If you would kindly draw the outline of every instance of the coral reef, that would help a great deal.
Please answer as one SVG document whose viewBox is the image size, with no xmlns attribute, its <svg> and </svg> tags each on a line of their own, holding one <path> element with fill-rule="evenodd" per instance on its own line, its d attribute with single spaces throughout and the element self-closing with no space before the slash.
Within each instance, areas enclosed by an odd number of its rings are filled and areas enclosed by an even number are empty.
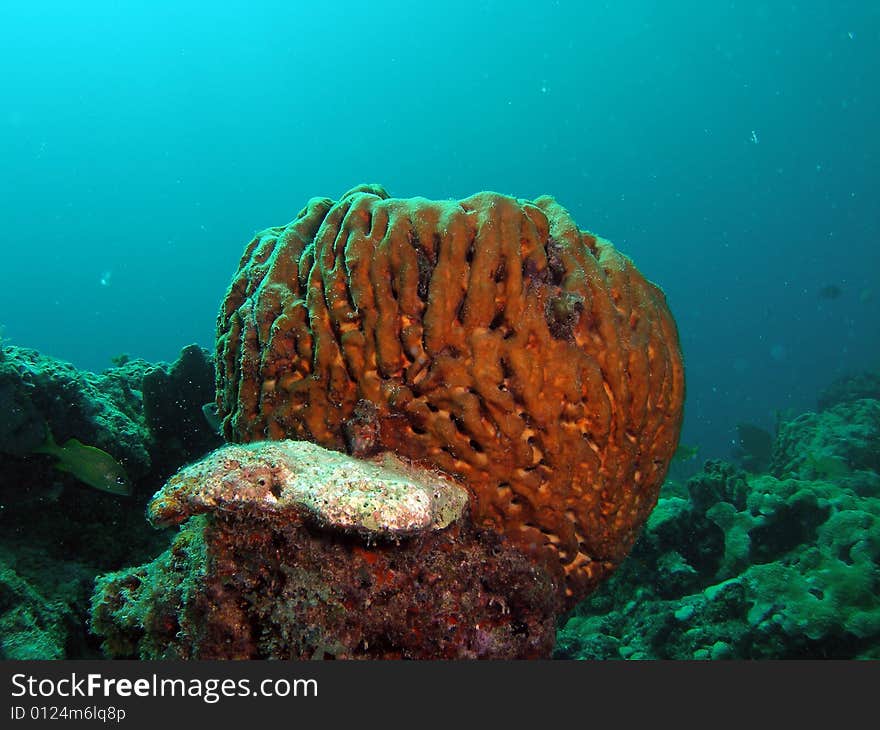
<svg viewBox="0 0 880 730">
<path fill-rule="evenodd" d="M 662 293 L 608 242 L 580 230 L 565 210 L 549 196 L 527 201 L 483 192 L 458 202 L 392 198 L 379 186 L 366 184 L 347 193 L 338 201 L 313 198 L 291 224 L 262 231 L 247 247 L 218 316 L 217 402 L 226 438 L 232 441 L 296 438 L 362 457 L 383 449 L 454 475 L 469 489 L 475 526 L 494 529 L 564 578 L 564 592 L 570 604 L 596 586 L 624 559 L 655 502 L 678 440 L 684 393 L 683 370 L 676 329 Z"/>
<path fill-rule="evenodd" d="M 818 399 L 818 410 L 823 411 L 841 403 L 847 403 L 855 400 L 866 399 L 880 400 L 880 371 L 866 371 L 865 372 L 848 375 L 838 378 L 822 391 Z"/>
<path fill-rule="evenodd" d="M 101 374 L 85 373 L 29 350 L 6 345 L 0 364 L 0 397 L 6 417 L 0 423 L 0 658 L 11 659 L 117 657 L 541 657 L 550 653 L 561 606 L 556 575 L 493 531 L 476 528 L 467 517 L 422 521 L 419 530 L 393 534 L 363 508 L 335 513 L 357 518 L 323 520 L 317 491 L 277 489 L 277 458 L 261 472 L 247 455 L 264 444 L 230 445 L 213 456 L 243 450 L 230 472 L 253 482 L 234 499 L 191 464 L 168 482 L 181 488 L 198 476 L 204 490 L 181 489 L 154 505 L 154 521 L 187 521 L 175 536 L 151 528 L 142 515 L 147 500 L 184 452 L 173 439 L 150 432 L 142 403 L 142 377 L 149 371 L 193 373 L 193 369 L 128 361 Z M 876 399 L 850 398 L 779 424 L 771 473 L 749 473 L 715 460 L 685 483 L 667 482 L 639 540 L 616 574 L 579 606 L 556 633 L 555 656 L 565 658 L 880 658 L 880 478 L 877 469 L 880 404 Z M 30 450 L 44 438 L 47 423 L 56 433 L 109 446 L 117 426 L 126 435 L 117 454 L 137 475 L 133 497 L 122 498 L 84 487 L 53 467 L 52 460 Z M 375 408 L 358 403 L 344 435 L 362 455 L 380 447 Z M 194 418 L 200 392 L 193 389 L 188 408 Z M 166 383 L 156 396 L 185 391 Z M 349 491 L 330 491 L 331 503 Z M 260 473 L 273 477 L 260 486 Z"/>
<path fill-rule="evenodd" d="M 0 362 L 0 409 L 9 414 L 0 427 L 0 453 L 17 456 L 29 456 L 46 442 L 48 430 L 59 444 L 75 437 L 83 442 L 107 452 L 119 461 L 134 480 L 149 473 L 151 462 L 143 426 L 140 381 L 148 364 L 140 359 L 97 374 L 77 370 L 72 365 L 24 348 L 8 346 L 4 360 Z"/>
<path fill-rule="evenodd" d="M 143 376 L 142 383 L 144 418 L 154 443 L 153 454 L 154 462 L 161 455 L 162 464 L 156 467 L 165 475 L 173 472 L 178 466 L 201 456 L 222 444 L 222 438 L 210 428 L 203 412 L 203 406 L 214 401 L 214 368 L 210 353 L 194 343 L 182 349 L 177 360 L 171 366 L 161 363 L 148 369 Z"/>
<path fill-rule="evenodd" d="M 50 435 L 60 445 L 72 438 L 108 453 L 118 461 L 134 481 L 160 481 L 183 463 L 201 456 L 220 444 L 221 440 L 206 421 L 200 407 L 213 398 L 214 371 L 209 352 L 194 345 L 183 349 L 175 364 L 151 364 L 141 360 L 128 360 L 99 374 L 78 370 L 70 364 L 25 348 L 6 346 L 4 359 L 0 363 L 0 410 L 8 416 L 0 421 L 0 455 L 28 459 L 28 468 L 33 469 L 40 457 L 35 457 Z"/>
<path fill-rule="evenodd" d="M 872 399 L 857 399 L 832 406 L 818 413 L 806 413 L 781 425 L 774 447 L 770 471 L 778 477 L 793 476 L 808 479 L 829 478 L 842 479 L 859 470 L 870 470 L 880 473 L 880 401 Z"/>
<path fill-rule="evenodd" d="M 128 360 L 99 374 L 78 370 L 73 365 L 25 348 L 6 345 L 0 363 L 0 517 L 0 631 L 5 658 L 80 658 L 101 655 L 97 643 L 87 632 L 88 601 L 96 574 L 153 557 L 167 547 L 169 534 L 151 529 L 144 519 L 145 502 L 169 473 L 173 473 L 185 458 L 196 458 L 204 454 L 179 449 L 174 440 L 178 436 L 152 432 L 144 415 L 143 381 L 147 372 L 181 372 L 179 367 Z M 76 454 L 79 461 L 110 455 L 122 464 L 134 483 L 131 497 L 94 490 L 75 475 L 59 469 L 66 466 L 55 457 L 42 454 L 50 434 L 62 444 L 74 438 L 85 446 Z M 182 398 L 194 369 L 186 368 L 156 398 Z M 213 367 L 199 377 L 212 389 Z M 208 424 L 195 426 L 210 431 Z"/>
<path fill-rule="evenodd" d="M 104 653 L 110 657 L 169 658 L 530 658 L 548 656 L 554 643 L 559 590 L 550 575 L 523 553 L 503 543 L 495 532 L 474 530 L 464 518 L 467 492 L 443 475 L 408 465 L 389 455 L 374 461 L 356 460 L 309 443 L 281 441 L 224 447 L 172 477 L 150 503 L 149 516 L 157 524 L 186 522 L 169 550 L 149 564 L 100 577 L 92 600 L 92 629 L 101 636 Z"/>
<path fill-rule="evenodd" d="M 92 575 L 83 575 L 75 561 L 60 565 L 50 566 L 56 570 L 41 572 L 47 567 L 47 562 L 32 550 L 19 549 L 15 553 L 0 547 L 0 660 L 63 659 L 71 654 L 82 655 L 84 635 L 79 628 L 80 620 L 78 615 L 87 599 Z M 55 585 L 46 585 L 49 575 L 60 578 Z M 58 595 L 65 595 L 68 600 L 57 600 Z"/>
<path fill-rule="evenodd" d="M 880 658 L 880 475 L 866 467 L 863 438 L 874 438 L 879 402 L 860 400 L 835 406 L 822 414 L 806 414 L 783 426 L 774 450 L 779 458 L 778 474 L 749 474 L 723 462 L 707 462 L 704 471 L 687 482 L 687 493 L 663 493 L 631 555 L 605 587 L 582 604 L 558 635 L 557 657 L 707 659 L 740 658 Z M 846 471 L 821 472 L 798 457 L 817 445 L 837 449 L 831 455 L 845 461 Z"/>
<path fill-rule="evenodd" d="M 753 473 L 766 471 L 771 462 L 774 442 L 774 436 L 767 431 L 753 424 L 739 422 L 736 426 L 737 435 L 731 449 L 731 455 L 735 462 L 744 469 Z"/>
<path fill-rule="evenodd" d="M 92 565 L 93 574 L 125 563 L 138 549 L 161 549 L 161 541 L 144 526 L 142 516 L 151 474 L 150 438 L 143 422 L 140 381 L 149 364 L 138 360 L 97 374 L 81 371 L 66 363 L 30 350 L 9 346 L 0 367 L 0 399 L 9 418 L 0 420 L 0 535 L 0 544 L 16 552 L 41 545 L 47 562 L 44 568 L 51 570 L 72 558 Z M 134 495 L 128 498 L 95 490 L 72 474 L 58 469 L 58 458 L 40 453 L 50 434 L 63 443 L 73 438 L 110 454 L 122 465 L 135 483 Z M 34 576 L 23 574 L 28 581 Z"/>
</svg>

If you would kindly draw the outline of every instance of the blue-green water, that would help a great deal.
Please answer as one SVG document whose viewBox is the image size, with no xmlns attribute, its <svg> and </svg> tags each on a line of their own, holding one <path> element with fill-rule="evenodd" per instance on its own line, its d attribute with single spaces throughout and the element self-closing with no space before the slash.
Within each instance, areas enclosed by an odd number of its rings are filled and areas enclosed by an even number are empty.
<svg viewBox="0 0 880 730">
<path fill-rule="evenodd" d="M 687 365 L 688 397 L 684 441 L 701 445 L 701 456 L 727 456 L 737 421 L 773 428 L 776 410 L 813 408 L 817 392 L 838 374 L 880 365 L 879 201 L 880 7 L 874 2 L 647 2 L 336 2 L 48 2 L 0 3 L 0 324 L 11 341 L 98 371 L 122 352 L 152 360 L 171 360 L 189 342 L 212 346 L 216 311 L 244 245 L 256 229 L 289 221 L 312 195 L 335 197 L 360 182 L 381 182 L 394 196 L 461 197 L 486 188 L 524 198 L 551 193 L 588 229 L 610 239 L 666 292 L 678 322 Z"/>
</svg>

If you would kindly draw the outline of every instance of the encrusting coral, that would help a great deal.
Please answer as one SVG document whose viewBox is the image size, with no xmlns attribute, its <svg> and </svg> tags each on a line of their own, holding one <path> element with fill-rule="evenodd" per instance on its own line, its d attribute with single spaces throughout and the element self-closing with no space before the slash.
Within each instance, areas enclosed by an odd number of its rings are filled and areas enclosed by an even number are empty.
<svg viewBox="0 0 880 730">
<path fill-rule="evenodd" d="M 456 482 L 434 471 L 411 466 L 387 454 L 369 460 L 353 458 L 309 443 L 284 440 L 225 446 L 175 474 L 152 499 L 147 512 L 155 525 L 185 523 L 168 551 L 149 564 L 99 577 L 92 600 L 92 630 L 101 636 L 104 653 L 114 657 L 219 659 L 224 658 L 541 658 L 552 650 L 560 601 L 551 575 L 492 531 L 475 530 L 466 518 L 468 495 Z"/>
<path fill-rule="evenodd" d="M 567 212 L 549 196 L 526 202 L 486 191 L 460 201 L 391 198 L 379 185 L 361 185 L 337 201 L 314 197 L 291 224 L 262 231 L 247 247 L 218 316 L 217 403 L 227 440 L 242 442 L 299 438 L 362 458 L 384 450 L 453 475 L 469 490 L 474 525 L 497 531 L 561 577 L 569 604 L 591 591 L 626 556 L 655 502 L 678 440 L 684 395 L 684 375 L 676 328 L 663 294 L 608 242 L 580 230 Z"/>
<path fill-rule="evenodd" d="M 307 522 L 323 527 L 383 537 L 402 537 L 426 530 L 446 527 L 461 516 L 467 501 L 466 492 L 452 481 L 426 471 L 413 469 L 388 454 L 378 463 L 354 459 L 307 442 L 279 441 L 226 446 L 176 473 L 148 505 L 148 516 L 155 526 L 179 524 L 195 514 L 219 511 L 228 514 L 236 512 L 277 524 L 281 527 Z"/>
</svg>

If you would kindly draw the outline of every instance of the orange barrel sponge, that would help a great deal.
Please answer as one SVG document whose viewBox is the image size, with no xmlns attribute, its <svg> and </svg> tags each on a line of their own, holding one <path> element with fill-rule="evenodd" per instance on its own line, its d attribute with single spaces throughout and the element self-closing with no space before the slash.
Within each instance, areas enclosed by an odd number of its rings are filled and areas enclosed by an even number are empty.
<svg viewBox="0 0 880 730">
<path fill-rule="evenodd" d="M 361 185 L 335 201 L 314 197 L 290 224 L 261 231 L 247 247 L 218 316 L 217 403 L 227 440 L 244 442 L 292 437 L 363 457 L 385 450 L 456 476 L 469 492 L 472 522 L 500 533 L 558 575 L 569 605 L 593 589 L 627 555 L 656 500 L 679 437 L 684 399 L 684 373 L 676 326 L 661 292 L 607 241 L 579 229 L 569 214 L 551 196 L 525 201 L 486 191 L 459 201 L 391 198 L 379 185 Z"/>
</svg>

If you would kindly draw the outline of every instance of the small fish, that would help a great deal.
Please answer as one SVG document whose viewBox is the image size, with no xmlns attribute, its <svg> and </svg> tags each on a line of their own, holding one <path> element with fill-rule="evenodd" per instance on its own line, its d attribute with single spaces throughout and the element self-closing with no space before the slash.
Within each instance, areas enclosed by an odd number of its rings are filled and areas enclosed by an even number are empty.
<svg viewBox="0 0 880 730">
<path fill-rule="evenodd" d="M 59 470 L 70 473 L 78 480 L 96 489 L 122 496 L 129 496 L 132 492 L 132 485 L 122 466 L 108 453 L 95 447 L 86 445 L 75 439 L 70 439 L 61 446 L 56 444 L 51 432 L 47 430 L 46 441 L 42 446 L 36 449 L 34 453 L 45 453 L 53 456 L 58 460 L 54 467 Z"/>
<path fill-rule="evenodd" d="M 699 445 L 688 445 L 680 443 L 677 448 L 674 454 L 673 461 L 679 462 L 684 461 L 689 461 L 697 457 L 699 450 Z"/>
<path fill-rule="evenodd" d="M 829 300 L 837 299 L 844 293 L 841 287 L 835 284 L 830 284 L 821 288 L 818 293 L 818 296 L 823 299 L 831 299 Z"/>
<path fill-rule="evenodd" d="M 222 435 L 222 423 L 218 413 L 217 405 L 213 402 L 210 402 L 203 405 L 201 409 L 206 421 L 212 430 L 218 435 Z"/>
</svg>

